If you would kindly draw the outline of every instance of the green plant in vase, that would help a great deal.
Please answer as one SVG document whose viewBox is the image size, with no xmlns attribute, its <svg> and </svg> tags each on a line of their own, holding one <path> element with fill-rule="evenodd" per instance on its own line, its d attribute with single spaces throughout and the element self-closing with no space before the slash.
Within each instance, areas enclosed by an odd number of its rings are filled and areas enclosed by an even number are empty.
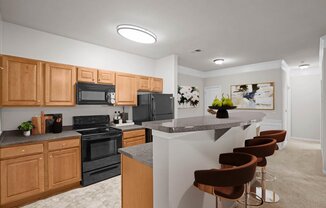
<svg viewBox="0 0 326 208">
<path fill-rule="evenodd" d="M 31 121 L 24 121 L 26 122 L 22 122 L 18 127 L 19 130 L 23 131 L 24 136 L 29 136 L 31 135 L 31 131 L 34 127 Z"/>
</svg>

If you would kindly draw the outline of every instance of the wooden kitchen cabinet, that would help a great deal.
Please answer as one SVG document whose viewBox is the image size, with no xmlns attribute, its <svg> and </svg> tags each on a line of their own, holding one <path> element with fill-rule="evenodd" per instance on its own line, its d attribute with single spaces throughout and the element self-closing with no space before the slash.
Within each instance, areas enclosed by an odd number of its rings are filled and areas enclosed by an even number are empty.
<svg viewBox="0 0 326 208">
<path fill-rule="evenodd" d="M 127 131 L 123 132 L 123 141 L 122 143 L 123 147 L 128 147 L 146 143 L 145 130 L 146 129 L 141 129 L 137 130 Z"/>
<path fill-rule="evenodd" d="M 163 92 L 163 79 L 159 78 L 154 78 L 153 76 L 151 79 L 151 91 L 154 92 Z"/>
<path fill-rule="evenodd" d="M 79 82 L 83 82 L 96 83 L 97 81 L 97 69 L 93 69 L 89 68 L 78 67 L 77 70 L 77 81 Z"/>
<path fill-rule="evenodd" d="M 138 76 L 138 90 L 140 91 L 149 92 L 151 89 L 151 79 L 150 77 L 142 76 Z"/>
<path fill-rule="evenodd" d="M 50 63 L 46 63 L 45 66 L 45 106 L 75 106 L 75 94 L 76 72 L 76 68 L 73 66 L 60 64 Z"/>
<path fill-rule="evenodd" d="M 116 105 L 121 105 L 130 106 L 137 105 L 137 79 L 135 75 L 124 73 L 116 73 Z"/>
<path fill-rule="evenodd" d="M 115 85 L 115 72 L 106 70 L 98 70 L 98 74 L 97 78 L 98 76 L 97 82 L 101 84 L 110 84 Z"/>
<path fill-rule="evenodd" d="M 43 86 L 42 71 L 41 62 L 34 60 L 22 58 L 7 56 L 2 56 L 1 80 L 2 88 L 1 92 L 2 96 L 2 106 L 41 106 L 43 99 Z"/>
<path fill-rule="evenodd" d="M 78 148 L 69 148 L 71 149 L 66 149 L 54 151 L 49 153 L 48 158 L 48 169 L 49 185 L 49 189 L 53 189 L 57 188 L 78 182 L 81 180 L 81 168 L 80 149 Z"/>
<path fill-rule="evenodd" d="M 44 158 L 42 153 L 35 155 L 20 157 L 13 159 L 1 160 L 1 204 L 5 204 L 11 202 L 23 199 L 27 197 L 39 194 L 44 191 L 44 175 L 45 171 L 44 166 Z"/>
</svg>

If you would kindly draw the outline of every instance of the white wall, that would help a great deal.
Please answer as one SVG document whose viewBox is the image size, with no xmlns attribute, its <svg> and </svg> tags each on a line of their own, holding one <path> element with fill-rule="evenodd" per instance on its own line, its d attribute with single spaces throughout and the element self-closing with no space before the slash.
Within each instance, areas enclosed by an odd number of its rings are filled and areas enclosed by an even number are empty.
<svg viewBox="0 0 326 208">
<path fill-rule="evenodd" d="M 203 111 L 204 105 L 204 79 L 199 77 L 192 76 L 180 73 L 178 73 L 178 85 L 189 86 L 194 86 L 198 88 L 199 90 L 200 95 L 199 96 L 200 99 L 198 107 L 194 108 L 190 108 L 182 109 L 183 108 L 178 109 L 178 118 L 200 116 L 204 115 L 204 109 Z M 187 67 L 179 66 L 179 68 L 185 68 Z"/>
<path fill-rule="evenodd" d="M 2 118 L 4 122 L 2 126 L 3 130 L 16 130 L 19 125 L 22 121 L 26 121 L 31 120 L 31 117 L 39 115 L 42 110 L 46 113 L 63 113 L 63 125 L 68 126 L 72 125 L 72 116 L 93 115 L 110 115 L 113 120 L 114 111 L 122 111 L 122 107 L 97 106 L 88 106 L 84 105 L 86 106 L 66 107 L 21 107 L 2 108 Z M 130 117 L 130 112 L 129 115 Z"/>
<path fill-rule="evenodd" d="M 244 84 L 256 83 L 265 82 L 275 82 L 275 110 L 266 110 L 261 112 L 267 113 L 265 119 L 276 123 L 282 123 L 283 117 L 283 103 L 282 80 L 282 68 L 272 69 L 263 71 L 259 71 L 243 73 L 230 75 L 213 77 L 204 79 L 204 86 L 212 86 L 219 85 L 222 89 L 222 93 L 230 95 L 230 89 L 231 85 Z"/>
<path fill-rule="evenodd" d="M 178 57 L 175 55 L 169 55 L 171 56 L 164 57 L 160 59 L 156 60 L 156 62 L 154 76 L 160 77 L 164 79 L 163 88 L 163 93 L 172 93 L 176 98 L 177 93 L 178 65 Z M 176 103 L 176 100 L 175 98 L 174 108 L 175 119 L 176 117 L 177 119 L 178 111 Z"/>
<path fill-rule="evenodd" d="M 111 70 L 126 72 L 144 75 L 154 75 L 154 70 L 156 61 L 152 59 L 115 50 L 76 40 L 71 39 L 56 35 L 28 28 L 5 22 L 4 21 L 3 34 L 3 54 L 12 55 L 44 60 L 67 64 Z"/>
<path fill-rule="evenodd" d="M 322 149 L 323 165 L 323 171 L 325 175 L 326 173 L 326 36 L 325 36 L 321 38 L 320 45 L 320 55 L 319 60 L 320 58 L 320 64 L 322 75 L 322 80 L 321 99 L 321 145 Z"/>
<path fill-rule="evenodd" d="M 298 75 L 294 76 L 291 76 L 292 98 L 292 137 L 296 138 L 315 139 L 320 139 L 320 121 L 321 117 L 320 113 L 321 109 L 321 75 Z"/>
</svg>

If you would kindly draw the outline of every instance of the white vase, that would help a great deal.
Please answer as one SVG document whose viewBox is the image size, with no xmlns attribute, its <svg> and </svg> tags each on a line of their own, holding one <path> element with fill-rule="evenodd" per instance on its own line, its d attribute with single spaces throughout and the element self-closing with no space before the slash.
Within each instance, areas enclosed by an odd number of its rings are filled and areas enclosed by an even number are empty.
<svg viewBox="0 0 326 208">
<path fill-rule="evenodd" d="M 25 137 L 26 135 L 26 137 L 31 135 L 31 131 L 24 131 L 23 133 Z"/>
</svg>

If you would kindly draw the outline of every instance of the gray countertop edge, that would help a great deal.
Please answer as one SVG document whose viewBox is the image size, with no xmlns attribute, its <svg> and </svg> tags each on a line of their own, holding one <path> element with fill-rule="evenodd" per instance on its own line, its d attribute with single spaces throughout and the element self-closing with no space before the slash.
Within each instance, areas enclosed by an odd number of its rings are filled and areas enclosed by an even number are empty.
<svg viewBox="0 0 326 208">
<path fill-rule="evenodd" d="M 152 143 L 145 143 L 147 144 L 142 144 L 134 146 L 129 147 L 121 148 L 117 151 L 120 151 L 118 152 L 126 156 L 142 163 L 150 167 L 153 167 L 153 147 Z"/>
<path fill-rule="evenodd" d="M 60 133 L 49 133 L 41 135 L 34 135 L 27 137 L 23 136 L 21 132 L 15 131 L 4 131 L 0 136 L 0 147 L 9 147 L 15 145 L 31 144 L 40 142 L 56 140 L 64 139 L 72 137 L 82 137 L 80 136 L 82 135 L 77 132 L 72 130 L 67 130 L 69 131 L 64 131 Z"/>
<path fill-rule="evenodd" d="M 129 125 L 127 126 L 110 126 L 113 128 L 118 129 L 124 132 L 129 131 L 137 130 L 141 129 L 145 129 L 145 127 L 140 125 Z"/>
</svg>

